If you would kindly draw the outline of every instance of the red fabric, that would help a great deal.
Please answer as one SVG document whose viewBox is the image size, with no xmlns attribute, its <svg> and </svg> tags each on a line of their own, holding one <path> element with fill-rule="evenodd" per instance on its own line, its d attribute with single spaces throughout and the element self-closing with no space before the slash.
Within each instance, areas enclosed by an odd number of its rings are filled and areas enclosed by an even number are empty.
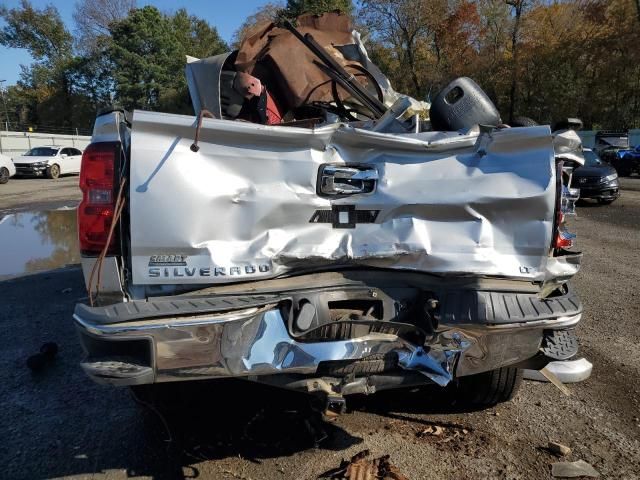
<svg viewBox="0 0 640 480">
<path fill-rule="evenodd" d="M 282 122 L 282 115 L 275 102 L 270 94 L 267 89 L 266 94 L 266 109 L 267 123 L 268 125 L 279 124 Z"/>
</svg>

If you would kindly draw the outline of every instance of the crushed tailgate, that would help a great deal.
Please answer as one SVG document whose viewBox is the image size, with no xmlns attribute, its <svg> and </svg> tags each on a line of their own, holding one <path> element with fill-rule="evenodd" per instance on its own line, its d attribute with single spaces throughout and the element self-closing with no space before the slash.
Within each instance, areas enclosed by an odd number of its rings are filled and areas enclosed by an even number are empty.
<svg viewBox="0 0 640 480">
<path fill-rule="evenodd" d="M 311 129 L 266 126 L 225 120 L 204 119 L 197 153 L 190 149 L 195 133 L 195 117 L 136 111 L 133 118 L 130 199 L 131 257 L 133 284 L 211 284 L 270 278 L 285 274 L 343 267 L 375 267 L 445 274 L 470 274 L 544 281 L 550 247 L 556 195 L 554 152 L 549 127 L 507 129 L 478 135 L 436 132 L 399 135 L 375 133 L 340 124 Z"/>
</svg>

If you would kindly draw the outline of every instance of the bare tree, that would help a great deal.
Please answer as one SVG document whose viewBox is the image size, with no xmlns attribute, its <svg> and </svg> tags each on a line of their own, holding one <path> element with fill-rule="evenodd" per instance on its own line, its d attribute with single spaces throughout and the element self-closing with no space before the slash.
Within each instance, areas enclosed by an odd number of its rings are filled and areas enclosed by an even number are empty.
<svg viewBox="0 0 640 480">
<path fill-rule="evenodd" d="M 518 71 L 519 49 L 519 36 L 522 14 L 524 10 L 530 2 L 530 0 L 505 0 L 505 3 L 512 8 L 514 19 L 513 27 L 511 33 L 512 68 L 512 75 L 509 96 L 509 122 L 512 122 L 514 117 L 515 103 L 517 92 L 517 79 Z"/>
<path fill-rule="evenodd" d="M 76 5 L 76 9 L 73 16 L 76 23 L 76 27 L 78 39 L 77 42 L 80 49 L 90 53 L 99 48 L 100 39 L 109 35 L 109 25 L 114 22 L 122 19 L 128 15 L 131 9 L 136 8 L 136 0 L 80 0 Z"/>
<path fill-rule="evenodd" d="M 446 2 L 439 0 L 363 0 L 357 17 L 373 32 L 376 39 L 398 52 L 401 68 L 405 69 L 410 81 L 412 93 L 419 96 L 424 94 L 425 86 L 419 76 L 422 61 L 418 57 L 421 46 L 430 44 L 439 60 L 440 53 L 436 27 L 442 18 L 442 13 L 446 8 Z"/>
<path fill-rule="evenodd" d="M 232 39 L 231 45 L 233 49 L 237 49 L 245 38 L 251 33 L 256 25 L 266 22 L 276 20 L 285 8 L 284 2 L 280 1 L 270 2 L 257 9 L 251 16 L 249 16 L 246 20 L 235 32 Z"/>
</svg>

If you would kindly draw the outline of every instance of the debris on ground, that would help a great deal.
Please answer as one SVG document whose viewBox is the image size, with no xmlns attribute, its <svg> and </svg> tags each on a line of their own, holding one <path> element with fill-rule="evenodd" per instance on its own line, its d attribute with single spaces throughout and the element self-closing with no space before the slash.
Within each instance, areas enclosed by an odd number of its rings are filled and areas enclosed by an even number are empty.
<svg viewBox="0 0 640 480">
<path fill-rule="evenodd" d="M 53 361 L 58 352 L 58 345 L 54 342 L 48 342 L 41 345 L 39 353 L 29 356 L 26 363 L 29 369 L 30 369 L 34 372 L 38 372 L 44 369 L 47 364 Z"/>
<path fill-rule="evenodd" d="M 540 370 L 541 374 L 551 383 L 566 396 L 570 396 L 571 394 L 570 390 L 566 387 L 554 373 L 546 367 L 545 367 Z"/>
<path fill-rule="evenodd" d="M 400 472 L 398 469 L 389 462 L 389 455 L 384 455 L 378 458 L 371 460 L 367 460 L 370 455 L 370 450 L 363 450 L 355 455 L 348 461 L 344 460 L 338 468 L 322 474 L 319 478 L 329 478 L 335 480 L 410 480 Z"/>
<path fill-rule="evenodd" d="M 553 453 L 560 456 L 567 456 L 571 454 L 572 452 L 571 448 L 567 446 L 557 442 L 550 441 L 548 444 L 548 450 Z"/>
<path fill-rule="evenodd" d="M 414 431 L 417 438 L 423 438 L 436 437 L 439 444 L 440 443 L 446 443 L 459 438 L 466 436 L 470 430 L 460 425 L 452 424 L 444 424 L 440 425 L 436 424 L 432 424 Z"/>
<path fill-rule="evenodd" d="M 429 435 L 438 436 L 442 435 L 444 432 L 444 428 L 438 425 L 431 425 L 416 434 L 418 435 L 416 436 L 420 437 Z"/>
<path fill-rule="evenodd" d="M 584 477 L 595 478 L 600 476 L 599 472 L 592 466 L 583 460 L 579 460 L 574 462 L 561 462 L 552 464 L 552 477 L 565 478 Z"/>
</svg>

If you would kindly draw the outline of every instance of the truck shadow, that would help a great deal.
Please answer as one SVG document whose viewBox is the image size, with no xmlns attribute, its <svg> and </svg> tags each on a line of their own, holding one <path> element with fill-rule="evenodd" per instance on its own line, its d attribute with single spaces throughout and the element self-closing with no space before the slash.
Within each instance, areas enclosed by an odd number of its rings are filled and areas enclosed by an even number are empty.
<svg viewBox="0 0 640 480">
<path fill-rule="evenodd" d="M 208 381 L 159 385 L 157 398 L 151 398 L 144 389 L 136 391 L 133 399 L 130 390 L 93 384 L 78 366 L 82 353 L 71 318 L 74 305 L 85 294 L 81 272 L 74 267 L 0 282 L 5 301 L 0 303 L 0 398 L 3 406 L 0 420 L 5 436 L 0 452 L 0 465 L 4 465 L 3 478 L 25 479 L 82 476 L 103 472 L 108 475 L 146 476 L 157 479 L 208 477 L 204 472 L 213 468 L 208 462 L 240 457 L 248 462 L 261 463 L 266 459 L 291 456 L 309 449 L 341 451 L 363 442 L 356 432 L 348 432 L 345 421 L 326 421 L 312 405 L 308 396 L 242 380 Z M 460 411 L 458 407 L 447 404 L 441 390 L 434 391 L 432 400 L 421 390 L 414 394 L 400 389 L 363 398 L 353 397 L 347 406 L 355 413 L 363 411 L 393 418 L 414 412 Z M 46 342 L 56 342 L 60 353 L 38 373 L 31 372 L 25 363 Z"/>
<path fill-rule="evenodd" d="M 163 440 L 171 451 L 180 455 L 182 464 L 239 456 L 250 461 L 257 462 L 261 459 L 279 456 L 288 456 L 307 449 L 316 448 L 331 450 L 342 450 L 362 441 L 333 424 L 325 421 L 320 413 L 313 405 L 312 398 L 305 394 L 287 391 L 247 381 L 230 379 L 222 380 L 156 385 L 151 393 L 144 388 L 132 391 L 132 398 L 144 412 L 149 433 Z"/>
<path fill-rule="evenodd" d="M 362 438 L 353 435 L 336 424 L 325 419 L 314 406 L 309 395 L 288 391 L 240 380 L 217 380 L 219 381 L 161 385 L 150 394 L 144 388 L 131 393 L 144 415 L 144 434 L 165 456 L 161 464 L 147 461 L 127 467 L 129 474 L 146 475 L 156 478 L 198 478 L 201 463 L 235 457 L 259 464 L 264 459 L 289 456 L 310 449 L 341 451 L 363 442 Z M 353 396 L 348 399 L 349 415 L 364 411 L 388 418 L 427 425 L 432 422 L 408 416 L 412 413 L 458 413 L 470 410 L 463 405 L 455 403 L 447 392 L 435 386 L 416 389 L 384 392 L 371 396 Z"/>
</svg>

